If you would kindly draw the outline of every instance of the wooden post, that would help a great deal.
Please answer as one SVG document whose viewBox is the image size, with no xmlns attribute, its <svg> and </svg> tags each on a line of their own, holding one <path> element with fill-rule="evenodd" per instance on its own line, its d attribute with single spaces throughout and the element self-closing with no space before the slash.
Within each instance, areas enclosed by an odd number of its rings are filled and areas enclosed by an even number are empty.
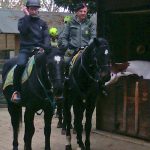
<svg viewBox="0 0 150 150">
<path fill-rule="evenodd" d="M 128 100 L 127 91 L 127 84 L 125 80 L 124 83 L 124 91 L 123 104 L 123 130 L 126 131 L 127 127 L 127 98 Z"/>
<path fill-rule="evenodd" d="M 139 120 L 139 83 L 137 80 L 135 88 L 135 134 L 138 134 Z"/>
</svg>

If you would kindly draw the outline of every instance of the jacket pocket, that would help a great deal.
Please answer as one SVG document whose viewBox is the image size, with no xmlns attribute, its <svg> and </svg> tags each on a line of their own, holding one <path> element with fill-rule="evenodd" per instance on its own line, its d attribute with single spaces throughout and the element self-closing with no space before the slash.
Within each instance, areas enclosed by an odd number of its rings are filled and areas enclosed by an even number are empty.
<svg viewBox="0 0 150 150">
<path fill-rule="evenodd" d="M 70 26 L 70 36 L 76 36 L 80 33 L 78 33 L 79 29 L 78 30 L 79 27 L 74 26 Z"/>
</svg>

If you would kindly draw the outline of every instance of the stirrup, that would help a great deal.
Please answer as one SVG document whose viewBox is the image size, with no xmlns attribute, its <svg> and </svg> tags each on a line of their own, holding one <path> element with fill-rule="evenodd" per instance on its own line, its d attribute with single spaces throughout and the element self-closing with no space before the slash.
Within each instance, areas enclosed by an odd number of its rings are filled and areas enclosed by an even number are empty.
<svg viewBox="0 0 150 150">
<path fill-rule="evenodd" d="M 21 101 L 20 92 L 16 91 L 12 94 L 11 101 L 14 103 L 20 103 Z"/>
</svg>

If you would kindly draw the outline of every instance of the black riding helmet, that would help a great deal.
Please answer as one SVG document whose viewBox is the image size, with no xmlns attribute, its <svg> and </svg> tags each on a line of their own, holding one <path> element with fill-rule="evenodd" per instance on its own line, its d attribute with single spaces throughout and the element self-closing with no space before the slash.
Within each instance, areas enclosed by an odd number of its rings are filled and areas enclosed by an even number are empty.
<svg viewBox="0 0 150 150">
<path fill-rule="evenodd" d="M 26 7 L 39 7 L 40 8 L 41 7 L 40 2 L 40 0 L 27 0 L 26 5 Z"/>
</svg>

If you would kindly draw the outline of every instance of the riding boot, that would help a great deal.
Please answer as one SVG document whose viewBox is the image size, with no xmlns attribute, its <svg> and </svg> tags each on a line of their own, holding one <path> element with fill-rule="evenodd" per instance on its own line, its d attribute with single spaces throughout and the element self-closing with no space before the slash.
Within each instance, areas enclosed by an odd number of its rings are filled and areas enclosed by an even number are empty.
<svg viewBox="0 0 150 150">
<path fill-rule="evenodd" d="M 20 96 L 21 88 L 21 79 L 23 72 L 25 68 L 24 66 L 18 65 L 17 65 L 14 71 L 14 79 L 13 79 L 14 93 L 12 95 L 11 101 L 15 103 L 20 103 L 21 101 L 21 94 Z"/>
</svg>

